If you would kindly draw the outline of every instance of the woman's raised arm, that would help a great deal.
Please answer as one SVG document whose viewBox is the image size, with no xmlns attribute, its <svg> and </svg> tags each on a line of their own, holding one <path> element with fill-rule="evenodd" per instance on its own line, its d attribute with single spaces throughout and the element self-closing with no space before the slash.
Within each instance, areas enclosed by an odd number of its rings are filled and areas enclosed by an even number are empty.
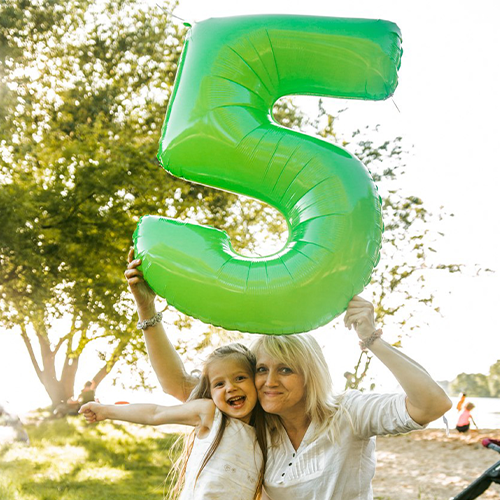
<svg viewBox="0 0 500 500">
<path fill-rule="evenodd" d="M 371 303 L 355 295 L 349 304 L 344 320 L 346 327 L 350 329 L 354 327 L 361 341 L 369 344 L 368 348 L 394 375 L 407 395 L 407 410 L 412 419 L 419 424 L 425 425 L 439 418 L 451 408 L 452 403 L 442 388 L 437 384 L 423 367 L 397 349 L 393 347 L 376 335 L 372 336 L 376 330 L 374 318 L 374 309 Z"/>
<path fill-rule="evenodd" d="M 149 326 L 143 330 L 150 361 L 164 392 L 175 397 L 184 403 L 187 399 L 196 383 L 196 379 L 186 372 L 183 362 L 167 336 L 161 321 L 152 326 Z M 128 257 L 128 266 L 125 275 L 137 306 L 139 321 L 151 320 L 157 314 L 155 306 L 155 294 L 144 280 L 142 272 L 137 269 L 142 261 L 134 258 L 134 252 L 131 248 Z"/>
</svg>

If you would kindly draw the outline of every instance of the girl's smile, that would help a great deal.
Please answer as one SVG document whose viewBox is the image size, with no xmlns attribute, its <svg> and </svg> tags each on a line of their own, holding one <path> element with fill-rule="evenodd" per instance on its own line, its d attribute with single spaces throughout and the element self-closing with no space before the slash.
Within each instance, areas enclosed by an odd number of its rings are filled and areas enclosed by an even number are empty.
<svg viewBox="0 0 500 500">
<path fill-rule="evenodd" d="M 257 402 L 257 392 L 255 386 L 253 375 L 236 357 L 229 356 L 224 359 L 217 360 L 210 363 L 208 370 L 208 377 L 210 381 L 211 396 L 217 408 L 228 416 L 239 419 L 246 423 L 250 422 L 252 412 Z"/>
</svg>

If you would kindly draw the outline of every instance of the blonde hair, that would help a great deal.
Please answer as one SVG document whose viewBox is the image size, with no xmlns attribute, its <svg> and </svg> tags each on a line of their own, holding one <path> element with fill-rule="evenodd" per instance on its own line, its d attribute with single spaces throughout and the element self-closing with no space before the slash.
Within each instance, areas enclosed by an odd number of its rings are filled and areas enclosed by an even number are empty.
<svg viewBox="0 0 500 500">
<path fill-rule="evenodd" d="M 219 348 L 212 352 L 205 362 L 197 384 L 189 396 L 188 401 L 199 399 L 211 399 L 210 380 L 208 374 L 209 368 L 212 363 L 230 356 L 243 363 L 251 375 L 255 376 L 256 362 L 255 355 L 243 345 L 238 343 L 233 343 Z M 265 468 L 267 457 L 267 440 L 265 427 L 266 423 L 263 411 L 258 401 L 252 412 L 250 423 L 255 429 L 257 440 L 263 456 L 263 460 L 253 500 L 261 500 Z M 174 466 L 173 471 L 178 472 L 178 476 L 176 484 L 169 495 L 169 499 L 178 499 L 184 485 L 187 465 L 194 443 L 195 431 L 193 431 L 185 441 L 183 450 L 180 457 Z M 203 459 L 202 463 L 196 477 L 196 482 L 202 471 L 214 454 L 221 441 L 229 421 L 228 417 L 221 411 L 221 423 L 214 440 Z"/>
<path fill-rule="evenodd" d="M 263 351 L 275 360 L 289 367 L 295 372 L 301 374 L 304 378 L 306 413 L 316 427 L 312 441 L 326 431 L 331 441 L 334 442 L 338 435 L 338 421 L 341 414 L 346 414 L 350 422 L 350 418 L 342 402 L 345 393 L 334 395 L 332 391 L 332 379 L 325 358 L 317 341 L 309 334 L 283 336 L 259 336 L 252 345 L 252 350 L 257 357 L 259 351 Z M 284 430 L 279 416 L 267 413 L 266 420 L 271 437 L 273 446 L 277 445 L 284 436 Z"/>
</svg>

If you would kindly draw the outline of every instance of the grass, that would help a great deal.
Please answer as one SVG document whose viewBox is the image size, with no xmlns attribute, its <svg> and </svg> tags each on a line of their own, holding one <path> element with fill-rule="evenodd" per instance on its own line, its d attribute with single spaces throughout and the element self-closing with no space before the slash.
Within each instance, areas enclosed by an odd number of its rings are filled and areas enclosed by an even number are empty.
<svg viewBox="0 0 500 500">
<path fill-rule="evenodd" d="M 173 434 L 164 434 L 153 428 L 124 423 L 102 422 L 96 425 L 89 425 L 80 417 L 68 417 L 60 420 L 43 421 L 25 426 L 31 441 L 31 445 L 14 444 L 0 448 L 0 500 L 137 500 L 162 500 L 166 490 L 165 479 L 176 457 L 171 450 L 179 435 Z"/>
</svg>

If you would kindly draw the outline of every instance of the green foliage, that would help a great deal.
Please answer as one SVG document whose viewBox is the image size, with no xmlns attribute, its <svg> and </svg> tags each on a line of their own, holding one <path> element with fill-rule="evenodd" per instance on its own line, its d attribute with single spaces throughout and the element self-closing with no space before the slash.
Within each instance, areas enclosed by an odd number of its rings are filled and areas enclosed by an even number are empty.
<svg viewBox="0 0 500 500">
<path fill-rule="evenodd" d="M 500 398 L 500 360 L 499 360 L 490 367 L 488 379 L 488 383 L 491 397 L 495 397 Z"/>
<path fill-rule="evenodd" d="M 168 485 L 164 481 L 177 456 L 177 447 L 173 446 L 179 436 L 172 434 L 164 434 L 155 429 L 130 424 L 100 423 L 89 427 L 80 416 L 54 421 L 48 421 L 26 426 L 32 446 L 11 446 L 0 449 L 0 497 L 4 500 L 60 500 L 81 500 L 91 498 L 113 500 L 162 499 Z"/>
<path fill-rule="evenodd" d="M 473 374 L 461 373 L 450 383 L 450 393 L 453 395 L 457 395 L 460 393 L 465 393 L 470 397 L 500 397 L 500 360 L 492 365 L 489 370 L 489 375 L 487 375 L 480 373 Z"/>
<path fill-rule="evenodd" d="M 470 397 L 489 397 L 490 393 L 488 385 L 488 377 L 481 373 L 469 374 L 465 373 L 461 373 L 454 379 L 450 385 L 450 390 L 451 394 L 465 393 Z"/>
<path fill-rule="evenodd" d="M 128 354 L 133 361 L 137 339 L 125 293 L 123 274 L 126 255 L 139 216 L 149 213 L 166 214 L 175 198 L 179 215 L 198 205 L 212 206 L 198 193 L 203 190 L 167 176 L 155 162 L 158 137 L 182 45 L 183 28 L 171 23 L 156 7 L 148 7 L 134 1 L 106 2 L 54 1 L 48 2 L 10 1 L 0 4 L 0 83 L 3 119 L 0 123 L 0 262 L 4 271 L 0 289 L 0 320 L 6 328 L 17 327 L 22 334 L 38 375 L 54 403 L 71 396 L 79 357 L 90 342 L 99 341 L 102 369 L 93 377 L 97 383 L 109 372 L 119 357 Z M 63 347 L 66 360 L 62 373 L 55 373 L 55 356 Z M 66 318 L 68 323 L 51 329 L 58 318 Z M 218 209 L 226 203 L 224 199 L 212 203 Z"/>
</svg>

